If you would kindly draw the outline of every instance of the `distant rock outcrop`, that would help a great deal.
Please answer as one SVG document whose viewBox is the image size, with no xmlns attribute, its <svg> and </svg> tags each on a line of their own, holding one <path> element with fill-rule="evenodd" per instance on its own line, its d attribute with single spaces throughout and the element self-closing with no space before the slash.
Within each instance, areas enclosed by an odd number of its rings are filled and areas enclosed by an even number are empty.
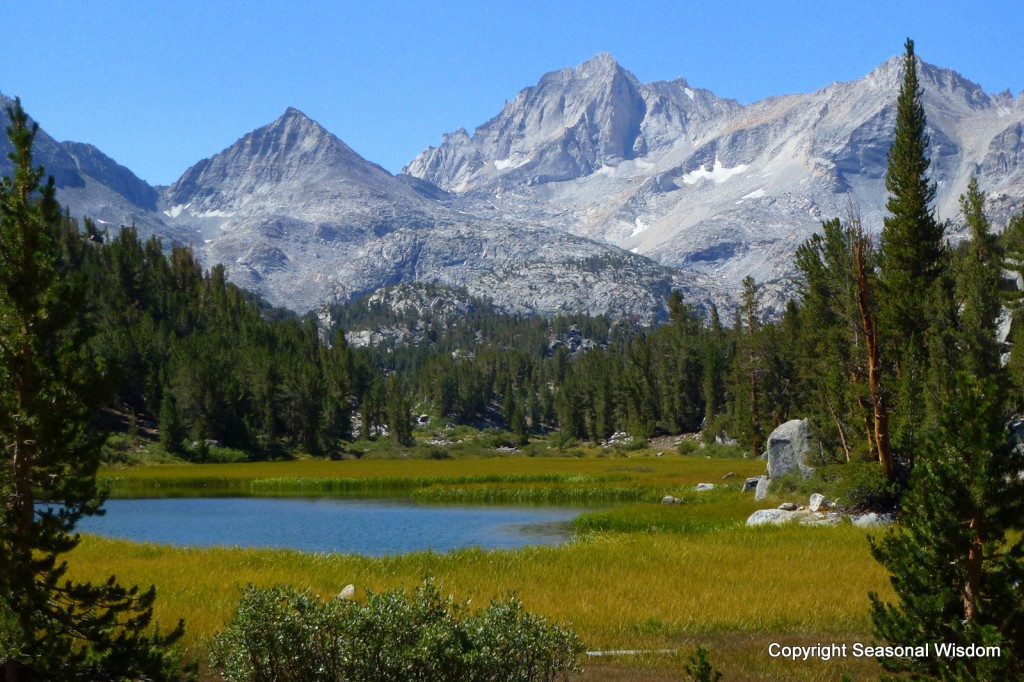
<svg viewBox="0 0 1024 682">
<path fill-rule="evenodd" d="M 253 131 L 222 152 L 193 166 L 163 194 L 165 220 L 201 235 L 207 262 L 224 262 L 233 281 L 262 293 L 272 303 L 302 310 L 347 299 L 399 282 L 432 282 L 464 288 L 476 296 L 485 296 L 507 312 L 551 314 L 566 312 L 634 314 L 653 322 L 664 315 L 664 298 L 672 288 L 695 290 L 684 277 L 628 252 L 550 228 L 525 224 L 512 217 L 483 210 L 481 216 L 450 203 L 445 192 L 429 191 L 423 181 L 397 178 L 357 154 L 339 139 L 296 109 L 289 109 L 273 123 Z"/>
</svg>

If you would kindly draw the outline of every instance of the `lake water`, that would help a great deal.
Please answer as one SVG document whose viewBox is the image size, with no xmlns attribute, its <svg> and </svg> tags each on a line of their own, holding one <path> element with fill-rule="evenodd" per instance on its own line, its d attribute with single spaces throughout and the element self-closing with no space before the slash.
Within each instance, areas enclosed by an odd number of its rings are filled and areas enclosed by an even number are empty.
<svg viewBox="0 0 1024 682">
<path fill-rule="evenodd" d="M 225 546 L 285 548 L 316 552 L 337 552 L 379 556 L 425 550 L 444 551 L 465 547 L 514 548 L 532 545 L 565 543 L 571 536 L 571 522 L 582 510 L 570 508 L 420 505 L 409 501 L 389 499 L 379 500 L 268 498 L 112 499 L 105 502 L 106 515 L 84 519 L 78 525 L 78 531 L 110 537 L 180 546 Z"/>
</svg>

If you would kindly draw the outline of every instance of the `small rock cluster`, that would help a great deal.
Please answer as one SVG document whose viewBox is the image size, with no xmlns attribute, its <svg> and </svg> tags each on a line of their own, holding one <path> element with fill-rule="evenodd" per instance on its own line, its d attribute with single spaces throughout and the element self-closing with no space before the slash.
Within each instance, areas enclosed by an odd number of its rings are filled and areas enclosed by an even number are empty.
<svg viewBox="0 0 1024 682">
<path fill-rule="evenodd" d="M 862 514 L 845 514 L 837 509 L 833 502 L 820 493 L 813 493 L 807 505 L 801 505 L 791 502 L 781 503 L 777 509 L 764 509 L 756 511 L 747 519 L 746 526 L 779 525 L 795 521 L 803 525 L 837 525 L 846 517 L 857 527 L 865 528 L 887 525 L 895 521 L 895 516 L 891 514 L 881 514 L 873 512 Z"/>
<path fill-rule="evenodd" d="M 625 432 L 615 432 L 601 445 L 604 447 L 610 447 L 616 445 L 625 445 L 630 443 L 633 441 L 633 437 L 629 434 Z"/>
</svg>

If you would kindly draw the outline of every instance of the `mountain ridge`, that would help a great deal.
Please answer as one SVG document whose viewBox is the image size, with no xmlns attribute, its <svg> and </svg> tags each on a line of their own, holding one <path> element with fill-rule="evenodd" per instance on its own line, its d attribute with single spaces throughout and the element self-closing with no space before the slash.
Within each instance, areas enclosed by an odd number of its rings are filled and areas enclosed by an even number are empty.
<svg viewBox="0 0 1024 682">
<path fill-rule="evenodd" d="M 531 313 L 582 312 L 661 318 L 667 291 L 679 287 L 695 303 L 728 306 L 741 278 L 753 274 L 777 309 L 791 292 L 792 251 L 827 219 L 856 207 L 869 229 L 879 229 L 884 211 L 884 176 L 901 66 L 899 57 L 887 60 L 858 80 L 833 82 L 811 93 L 775 96 L 744 105 L 678 79 L 643 83 L 605 52 L 577 65 L 550 72 L 506 102 L 501 111 L 469 132 L 464 129 L 442 134 L 441 143 L 418 154 L 397 176 L 366 159 L 295 107 L 188 169 L 171 185 L 154 189 L 91 145 L 58 142 L 41 132 L 36 156 L 58 178 L 59 198 L 77 215 L 87 214 L 108 225 L 137 223 L 143 236 L 159 236 L 169 245 L 191 245 L 206 264 L 224 263 L 231 278 L 277 304 L 304 311 L 400 282 L 437 282 L 491 297 L 506 310 Z M 979 176 L 995 224 L 1019 209 L 1024 192 L 1024 95 L 990 94 L 961 74 L 920 62 L 932 147 L 933 176 L 940 188 L 936 209 L 944 219 L 957 216 L 957 197 L 972 174 Z"/>
</svg>

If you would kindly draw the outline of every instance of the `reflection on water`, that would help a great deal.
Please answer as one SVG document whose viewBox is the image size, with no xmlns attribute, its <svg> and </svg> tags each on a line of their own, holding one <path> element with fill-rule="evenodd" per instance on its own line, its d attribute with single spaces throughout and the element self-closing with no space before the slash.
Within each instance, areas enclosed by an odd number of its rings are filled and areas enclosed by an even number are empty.
<svg viewBox="0 0 1024 682">
<path fill-rule="evenodd" d="M 376 556 L 424 550 L 446 551 L 463 547 L 514 548 L 530 545 L 563 543 L 571 537 L 571 521 L 581 510 L 562 507 L 493 507 L 420 505 L 405 500 L 385 499 L 366 500 L 311 498 L 248 498 L 136 499 L 116 499 L 105 502 L 106 515 L 83 520 L 78 527 L 79 531 L 112 537 L 182 546 L 227 546 L 288 548 L 306 551 L 355 553 Z"/>
</svg>

